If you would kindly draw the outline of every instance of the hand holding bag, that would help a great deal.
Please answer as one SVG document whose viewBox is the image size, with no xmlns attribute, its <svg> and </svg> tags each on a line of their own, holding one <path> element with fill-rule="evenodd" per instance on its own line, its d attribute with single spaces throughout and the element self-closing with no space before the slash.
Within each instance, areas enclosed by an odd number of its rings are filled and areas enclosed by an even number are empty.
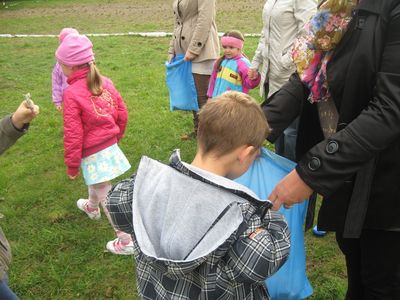
<svg viewBox="0 0 400 300">
<path fill-rule="evenodd" d="M 192 65 L 191 61 L 184 61 L 184 54 L 177 54 L 170 63 L 166 61 L 166 81 L 169 92 L 170 98 L 170 111 L 178 110 L 193 111 L 197 111 L 199 110 L 197 98 L 197 94 L 193 77 L 192 72 Z"/>
<path fill-rule="evenodd" d="M 308 203 L 305 201 L 294 205 L 289 210 L 282 207 L 279 210 L 284 216 L 287 222 L 291 233 L 291 245 L 289 258 L 279 270 L 265 281 L 272 300 L 294 300 L 303 299 L 312 295 L 313 291 L 306 275 L 306 258 L 305 254 L 303 226 Z M 259 158 L 255 160 L 245 174 L 235 180 L 251 189 L 262 199 L 266 199 L 278 182 L 290 172 L 295 167 L 295 163 L 264 148 L 263 147 Z"/>
</svg>

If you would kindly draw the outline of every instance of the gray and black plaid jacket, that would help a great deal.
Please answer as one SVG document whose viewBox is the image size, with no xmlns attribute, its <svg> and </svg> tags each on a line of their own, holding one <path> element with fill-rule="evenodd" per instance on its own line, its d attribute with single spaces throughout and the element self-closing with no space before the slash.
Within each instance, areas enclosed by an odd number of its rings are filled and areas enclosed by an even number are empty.
<svg viewBox="0 0 400 300">
<path fill-rule="evenodd" d="M 115 226 L 119 229 L 132 235 L 134 242 L 138 293 L 142 299 L 174 299 L 178 300 L 189 299 L 270 299 L 263 281 L 278 270 L 286 260 L 289 254 L 290 242 L 290 236 L 286 222 L 280 213 L 269 210 L 268 203 L 259 200 L 250 191 L 236 183 L 229 187 L 211 180 L 202 174 L 197 173 L 188 165 L 180 161 L 179 154 L 174 153 L 171 158 L 170 166 L 158 163 L 156 172 L 151 175 L 147 173 L 143 180 L 160 182 L 168 174 L 172 172 L 172 176 L 187 176 L 188 180 L 203 184 L 199 191 L 205 191 L 207 185 L 224 193 L 234 199 L 240 199 L 232 202 L 238 209 L 242 222 L 232 233 L 228 233 L 227 238 L 205 255 L 191 258 L 192 249 L 186 256 L 170 258 L 164 253 L 151 250 L 154 245 L 148 246 L 149 241 L 144 239 L 155 227 L 159 226 L 155 220 L 146 225 L 146 219 L 135 213 L 134 209 L 141 209 L 135 203 L 140 198 L 135 191 L 137 187 L 143 161 L 139 166 L 138 173 L 114 186 L 108 197 L 107 206 Z M 152 195 L 145 195 L 145 211 L 151 210 L 151 201 Z M 197 208 L 199 214 L 191 222 L 201 221 L 204 216 L 200 215 L 201 208 Z M 220 214 L 209 230 L 224 218 Z M 195 245 L 196 248 L 206 238 L 204 234 Z M 156 207 L 162 212 L 171 208 L 163 208 L 163 203 Z M 186 218 L 182 209 L 182 214 L 177 214 L 176 218 Z M 158 183 L 154 188 L 148 189 L 147 193 L 157 189 Z M 171 242 L 179 251 L 179 244 Z M 254 231 L 259 228 L 263 228 L 256 235 Z M 157 201 L 167 201 L 158 197 Z M 211 201 L 218 201 L 222 198 L 218 198 Z M 155 162 L 147 158 L 151 164 Z M 157 173 L 162 175 L 157 179 Z M 232 187 L 240 186 L 237 190 Z M 140 229 L 144 223 L 144 230 Z M 158 244 L 158 239 L 153 243 Z M 179 236 L 181 242 L 183 236 Z M 192 226 L 187 222 L 188 227 Z"/>
</svg>

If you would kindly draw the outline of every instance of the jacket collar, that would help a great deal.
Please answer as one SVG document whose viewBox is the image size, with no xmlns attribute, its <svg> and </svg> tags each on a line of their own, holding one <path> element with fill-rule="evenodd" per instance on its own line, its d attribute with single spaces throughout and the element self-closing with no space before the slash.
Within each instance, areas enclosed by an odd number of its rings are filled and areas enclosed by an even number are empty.
<svg viewBox="0 0 400 300">
<path fill-rule="evenodd" d="M 237 56 L 230 58 L 224 57 L 225 59 L 230 60 L 238 60 L 242 58 L 243 56 L 242 52 L 241 54 L 238 54 Z"/>
<path fill-rule="evenodd" d="M 399 5 L 399 1 L 397 0 L 378 1 L 376 0 L 360 0 L 360 1 L 356 8 L 354 9 L 357 11 L 363 11 L 378 15 L 382 15 L 380 16 L 386 21 L 388 21 L 388 15 L 393 8 L 397 5 Z"/>
<path fill-rule="evenodd" d="M 85 78 L 86 78 L 87 74 L 89 71 L 90 70 L 89 67 L 84 68 L 80 69 L 79 69 L 75 71 L 68 77 L 67 82 L 70 85 L 77 81 L 78 80 Z"/>
<path fill-rule="evenodd" d="M 195 167 L 181 161 L 179 149 L 175 149 L 170 157 L 170 166 L 180 172 L 192 178 L 219 188 L 223 189 L 236 195 L 250 202 L 254 205 L 258 207 L 261 212 L 272 207 L 272 203 L 268 200 L 267 201 L 261 200 L 259 198 L 255 193 L 246 187 L 234 181 L 228 179 Z"/>
</svg>

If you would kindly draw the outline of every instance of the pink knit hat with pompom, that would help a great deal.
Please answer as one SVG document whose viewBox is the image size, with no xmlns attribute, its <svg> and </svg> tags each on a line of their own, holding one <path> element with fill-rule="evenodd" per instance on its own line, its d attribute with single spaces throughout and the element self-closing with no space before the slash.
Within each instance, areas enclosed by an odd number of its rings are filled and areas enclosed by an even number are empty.
<svg viewBox="0 0 400 300">
<path fill-rule="evenodd" d="M 59 37 L 59 42 L 61 43 L 67 35 L 74 33 L 75 34 L 79 34 L 79 33 L 76 29 L 72 28 L 63 28 L 60 33 L 58 37 Z"/>
<path fill-rule="evenodd" d="M 55 55 L 59 63 L 63 64 L 67 66 L 77 66 L 94 61 L 94 54 L 92 50 L 93 46 L 90 40 L 84 35 L 74 34 L 73 33 L 66 36 L 57 49 Z"/>
</svg>

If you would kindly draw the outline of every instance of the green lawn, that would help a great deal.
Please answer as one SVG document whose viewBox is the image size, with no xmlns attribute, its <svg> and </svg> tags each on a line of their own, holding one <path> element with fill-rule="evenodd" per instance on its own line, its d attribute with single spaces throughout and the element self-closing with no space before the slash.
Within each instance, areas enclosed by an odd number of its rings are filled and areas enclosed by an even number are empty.
<svg viewBox="0 0 400 300">
<path fill-rule="evenodd" d="M 54 62 L 54 52 L 58 44 L 57 38 L 0 38 L 0 116 L 12 112 L 22 99 L 22 94 L 30 92 L 34 101 L 41 106 L 41 114 L 32 125 L 28 134 L 0 158 L 0 211 L 6 216 L 0 222 L 12 245 L 14 258 L 10 273 L 11 286 L 22 299 L 136 299 L 134 266 L 132 257 L 115 256 L 104 252 L 105 243 L 114 237 L 112 230 L 104 217 L 98 222 L 90 220 L 75 207 L 76 199 L 86 196 L 86 188 L 81 178 L 75 181 L 68 181 L 63 163 L 62 118 L 51 103 L 51 73 Z M 165 38 L 124 37 L 92 37 L 97 63 L 103 74 L 111 78 L 125 100 L 129 110 L 129 125 L 121 146 L 133 167 L 127 176 L 136 168 L 141 155 L 145 154 L 165 162 L 174 148 L 180 148 L 184 160 L 190 161 L 195 152 L 195 141 L 180 141 L 179 135 L 192 129 L 191 113 L 169 112 L 168 95 L 165 84 L 164 63 L 169 40 Z M 6 1 L 7 8 L 0 6 L 0 33 L 42 33 L 57 34 L 63 26 L 72 26 L 83 32 L 172 31 L 172 18 L 170 8 L 171 1 L 151 0 L 79 1 L 64 0 L 60 1 Z M 346 275 L 343 259 L 335 243 L 333 233 L 322 239 L 315 238 L 307 231 L 306 238 L 308 261 L 308 274 L 315 291 L 313 299 L 343 299 L 346 286 Z M 238 1 L 231 5 L 226 1 L 218 1 L 218 22 L 220 31 L 235 28 L 247 33 L 258 32 L 261 27 L 261 11 L 264 1 Z M 251 58 L 257 43 L 257 39 L 247 38 L 245 51 Z M 251 91 L 259 102 L 258 91 Z"/>
</svg>

